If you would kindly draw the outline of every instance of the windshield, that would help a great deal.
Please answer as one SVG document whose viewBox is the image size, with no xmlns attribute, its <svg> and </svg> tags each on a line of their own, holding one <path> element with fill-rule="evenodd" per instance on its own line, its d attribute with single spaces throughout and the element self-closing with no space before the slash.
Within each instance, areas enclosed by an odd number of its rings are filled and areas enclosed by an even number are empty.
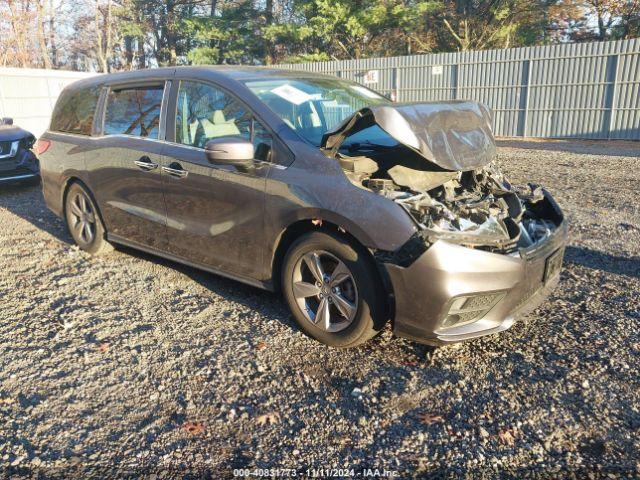
<svg viewBox="0 0 640 480">
<path fill-rule="evenodd" d="M 305 139 L 316 146 L 320 146 L 323 134 L 332 129 L 354 113 L 359 110 L 366 107 L 390 102 L 385 98 L 363 86 L 351 82 L 335 79 L 325 79 L 309 78 L 295 79 L 280 78 L 267 80 L 249 81 L 245 82 L 246 86 L 255 94 L 276 114 Z"/>
</svg>

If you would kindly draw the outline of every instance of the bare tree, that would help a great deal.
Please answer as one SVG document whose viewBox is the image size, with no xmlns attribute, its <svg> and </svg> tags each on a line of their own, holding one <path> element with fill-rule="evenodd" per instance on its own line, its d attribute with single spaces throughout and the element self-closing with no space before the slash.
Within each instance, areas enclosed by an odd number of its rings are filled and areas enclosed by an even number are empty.
<svg viewBox="0 0 640 480">
<path fill-rule="evenodd" d="M 30 22 L 29 18 L 31 15 L 29 2 L 22 1 L 18 4 L 13 0 L 6 0 L 9 8 L 11 28 L 14 40 L 15 49 L 14 53 L 17 64 L 24 68 L 32 67 L 32 52 L 29 44 L 27 40 L 27 34 L 26 30 Z"/>
<path fill-rule="evenodd" d="M 37 13 L 36 22 L 36 27 L 38 42 L 40 50 L 40 54 L 43 61 L 44 68 L 51 69 L 52 66 L 49 55 L 49 49 L 46 40 L 45 28 L 46 18 L 46 9 L 45 0 L 36 0 L 35 3 Z"/>
<path fill-rule="evenodd" d="M 109 60 L 113 54 L 112 35 L 112 0 L 106 0 L 106 4 L 101 4 L 101 0 L 96 0 L 95 13 L 95 27 L 96 39 L 95 52 L 101 71 L 105 73 L 109 73 Z"/>
<path fill-rule="evenodd" d="M 52 63 L 54 67 L 58 67 L 59 63 L 56 36 L 56 32 L 57 18 L 56 9 L 54 6 L 54 0 L 49 0 L 48 8 L 49 28 L 48 34 L 49 36 L 49 47 Z"/>
</svg>

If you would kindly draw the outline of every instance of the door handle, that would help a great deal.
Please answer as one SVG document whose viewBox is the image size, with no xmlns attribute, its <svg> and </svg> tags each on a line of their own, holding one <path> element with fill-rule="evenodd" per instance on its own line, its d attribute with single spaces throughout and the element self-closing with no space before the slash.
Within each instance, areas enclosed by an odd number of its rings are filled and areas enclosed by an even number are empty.
<svg viewBox="0 0 640 480">
<path fill-rule="evenodd" d="M 154 169 L 158 168 L 158 164 L 152 162 L 149 157 L 143 155 L 140 159 L 134 162 L 136 166 L 137 166 L 143 170 L 148 171 L 154 170 Z"/>
<path fill-rule="evenodd" d="M 179 163 L 175 162 L 170 164 L 167 168 L 166 166 L 161 167 L 162 171 L 174 177 L 179 178 L 186 178 L 189 172 L 183 169 Z"/>
</svg>

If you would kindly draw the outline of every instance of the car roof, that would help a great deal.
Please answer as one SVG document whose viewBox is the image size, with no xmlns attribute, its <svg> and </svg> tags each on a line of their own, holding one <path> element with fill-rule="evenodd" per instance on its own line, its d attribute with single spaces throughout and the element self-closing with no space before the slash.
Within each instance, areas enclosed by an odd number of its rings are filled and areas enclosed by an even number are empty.
<svg viewBox="0 0 640 480">
<path fill-rule="evenodd" d="M 200 71 L 209 73 L 214 72 L 222 76 L 239 81 L 258 79 L 279 78 L 308 78 L 312 77 L 323 78 L 327 78 L 331 76 L 314 72 L 262 66 L 241 66 L 221 65 L 219 66 L 200 66 L 176 67 L 176 71 Z"/>
<path fill-rule="evenodd" d="M 187 73 L 196 77 L 216 79 L 215 78 L 241 82 L 252 80 L 263 80 L 279 78 L 293 79 L 310 78 L 324 79 L 336 77 L 313 72 L 258 66 L 234 66 L 228 65 L 188 66 L 155 68 L 108 74 L 101 74 L 77 81 L 70 85 L 68 89 L 89 88 L 101 85 L 140 80 L 140 81 L 173 77 L 174 73 L 183 74 Z"/>
</svg>

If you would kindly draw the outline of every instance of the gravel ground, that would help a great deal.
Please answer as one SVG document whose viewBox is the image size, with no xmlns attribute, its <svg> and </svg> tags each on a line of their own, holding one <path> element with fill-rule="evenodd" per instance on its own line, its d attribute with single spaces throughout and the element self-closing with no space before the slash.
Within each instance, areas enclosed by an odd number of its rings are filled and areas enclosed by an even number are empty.
<svg viewBox="0 0 640 480">
<path fill-rule="evenodd" d="M 63 223 L 47 210 L 38 187 L 0 187 L 0 476 L 74 476 L 80 478 L 202 476 L 227 478 L 238 468 L 296 468 L 303 473 L 309 468 L 387 469 L 401 477 L 640 478 L 640 199 L 640 143 L 521 142 L 501 140 L 499 160 L 514 182 L 536 181 L 549 187 L 571 218 L 571 236 L 560 286 L 549 301 L 507 332 L 456 346 L 433 349 L 392 337 L 389 331 L 360 348 L 345 351 L 323 347 L 299 333 L 279 296 L 130 250 L 122 250 L 94 259 L 73 246 Z"/>
</svg>

